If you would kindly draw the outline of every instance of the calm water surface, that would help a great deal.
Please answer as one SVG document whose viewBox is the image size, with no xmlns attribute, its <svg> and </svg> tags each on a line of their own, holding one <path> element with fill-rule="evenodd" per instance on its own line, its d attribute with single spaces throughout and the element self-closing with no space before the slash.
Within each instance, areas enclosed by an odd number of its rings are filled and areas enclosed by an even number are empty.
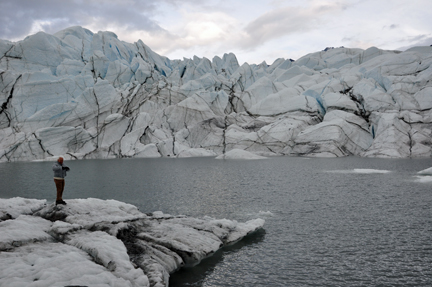
<svg viewBox="0 0 432 287">
<path fill-rule="evenodd" d="M 312 159 L 292 157 L 280 157 L 254 161 L 218 160 L 211 158 L 177 159 L 133 159 L 66 161 L 71 170 L 67 177 L 64 199 L 89 197 L 118 200 L 134 204 L 143 212 L 160 211 L 176 215 L 181 214 L 196 217 L 208 216 L 244 221 L 259 217 L 266 219 L 265 229 L 232 246 L 225 248 L 195 267 L 181 270 L 171 277 L 170 286 L 432 286 L 432 182 L 419 182 L 415 176 L 417 172 L 432 166 L 432 159 L 411 160 L 365 159 L 352 157 L 332 159 Z M 55 201 L 55 191 L 50 162 L 0 163 L 0 197 L 7 198 L 17 196 Z M 358 174 L 353 169 L 389 170 L 389 173 Z"/>
</svg>

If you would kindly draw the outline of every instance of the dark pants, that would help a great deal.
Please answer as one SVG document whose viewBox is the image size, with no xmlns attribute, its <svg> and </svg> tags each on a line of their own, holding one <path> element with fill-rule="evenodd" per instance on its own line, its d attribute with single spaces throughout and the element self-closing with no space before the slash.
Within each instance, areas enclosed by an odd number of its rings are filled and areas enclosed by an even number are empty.
<svg viewBox="0 0 432 287">
<path fill-rule="evenodd" d="M 57 199 L 55 200 L 62 200 L 62 196 L 64 189 L 65 185 L 65 181 L 64 179 L 62 180 L 58 179 L 54 179 L 55 185 L 56 185 L 57 193 Z"/>
</svg>

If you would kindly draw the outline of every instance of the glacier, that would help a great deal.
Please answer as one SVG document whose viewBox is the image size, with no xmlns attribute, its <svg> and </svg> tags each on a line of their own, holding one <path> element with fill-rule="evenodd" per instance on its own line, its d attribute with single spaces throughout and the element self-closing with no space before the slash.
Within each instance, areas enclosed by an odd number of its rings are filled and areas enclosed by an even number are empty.
<svg viewBox="0 0 432 287">
<path fill-rule="evenodd" d="M 246 151 L 250 158 L 285 155 L 294 156 L 337 157 L 347 156 L 399 158 L 416 157 L 430 157 L 432 152 L 432 47 L 414 47 L 403 52 L 377 49 L 332 48 L 306 55 L 295 61 L 281 58 L 270 64 L 239 64 L 234 54 L 228 53 L 221 57 L 172 60 L 154 52 L 140 40 L 132 44 L 122 41 L 112 32 L 93 32 L 81 27 L 71 27 L 51 35 L 42 31 L 17 42 L 0 40 L 0 162 L 44 160 L 52 160 L 61 154 L 66 160 L 105 158 L 183 157 L 206 156 L 228 158 L 239 150 Z"/>
<path fill-rule="evenodd" d="M 68 200 L 67 206 L 56 205 L 43 200 L 16 197 L 7 199 L 0 199 L 0 271 L 0 285 L 5 286 L 111 286 L 126 287 L 142 286 L 163 287 L 168 286 L 170 274 L 184 266 L 193 266 L 223 247 L 234 243 L 246 236 L 263 228 L 265 220 L 257 218 L 243 223 L 225 219 L 216 219 L 209 217 L 195 218 L 165 214 L 160 211 L 145 214 L 140 212 L 135 206 L 114 200 L 102 200 L 93 198 Z"/>
</svg>

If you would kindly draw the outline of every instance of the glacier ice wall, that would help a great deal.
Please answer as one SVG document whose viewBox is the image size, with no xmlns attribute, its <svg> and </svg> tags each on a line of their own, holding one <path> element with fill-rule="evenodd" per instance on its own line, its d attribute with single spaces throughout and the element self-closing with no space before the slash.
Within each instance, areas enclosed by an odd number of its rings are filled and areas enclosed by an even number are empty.
<svg viewBox="0 0 432 287">
<path fill-rule="evenodd" d="M 140 40 L 132 44 L 121 41 L 111 32 L 94 33 L 81 27 L 72 27 L 51 35 L 41 32 L 17 42 L 0 40 L 0 162 L 11 161 L 46 160 L 61 154 L 67 159 L 130 157 L 169 157 L 220 156 L 232 150 L 244 150 L 260 156 L 287 155 L 334 157 L 353 155 L 367 157 L 430 157 L 432 149 L 432 47 L 415 47 L 404 52 L 383 50 L 373 47 L 366 50 L 342 48 L 329 49 L 307 55 L 297 60 L 279 59 L 269 66 L 264 62 L 258 65 L 244 64 L 240 66 L 234 54 L 226 54 L 221 57 L 171 60 L 154 52 Z"/>
</svg>

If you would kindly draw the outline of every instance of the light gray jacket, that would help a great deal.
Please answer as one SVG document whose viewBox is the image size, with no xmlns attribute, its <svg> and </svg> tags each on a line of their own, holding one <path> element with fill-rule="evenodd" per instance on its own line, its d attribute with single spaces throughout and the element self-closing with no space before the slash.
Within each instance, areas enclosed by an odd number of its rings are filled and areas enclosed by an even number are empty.
<svg viewBox="0 0 432 287">
<path fill-rule="evenodd" d="M 66 174 L 69 169 L 67 166 L 63 165 L 61 165 L 57 162 L 55 163 L 54 163 L 52 168 L 54 172 L 54 177 L 57 178 L 62 178 L 66 177 L 67 174 Z"/>
</svg>

